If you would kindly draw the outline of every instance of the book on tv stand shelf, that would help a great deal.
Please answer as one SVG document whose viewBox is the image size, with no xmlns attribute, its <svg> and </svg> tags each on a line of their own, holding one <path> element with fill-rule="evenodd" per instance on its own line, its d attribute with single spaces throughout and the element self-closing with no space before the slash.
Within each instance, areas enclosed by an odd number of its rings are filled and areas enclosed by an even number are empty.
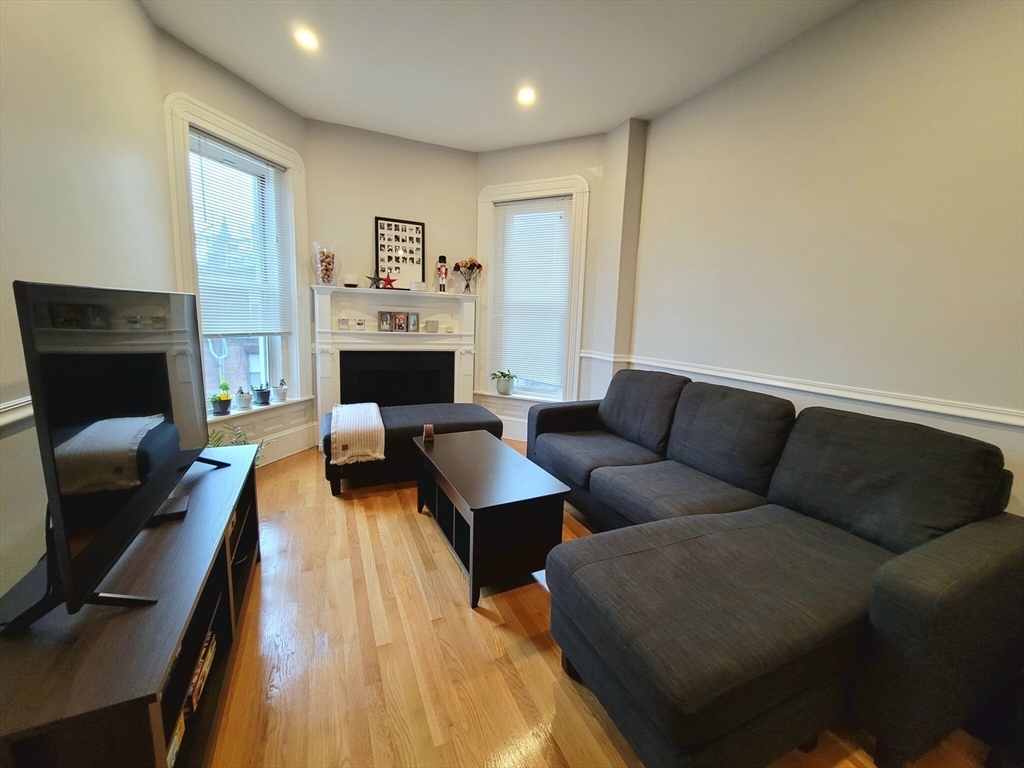
<svg viewBox="0 0 1024 768">
<path fill-rule="evenodd" d="M 203 763 L 232 662 L 238 622 L 244 620 L 244 603 L 251 588 L 255 567 L 231 588 L 228 527 L 237 505 L 244 503 L 249 514 L 237 517 L 238 541 L 254 564 L 260 561 L 254 466 L 256 445 L 208 449 L 204 454 L 231 465 L 222 469 L 195 463 L 182 480 L 182 492 L 190 495 L 189 512 L 183 520 L 142 531 L 103 582 L 104 590 L 155 595 L 158 603 L 131 611 L 86 605 L 76 615 L 54 610 L 37 621 L 26 634 L 0 637 L 0 766 L 48 764 L 162 766 L 173 756 L 177 766 Z M 179 733 L 179 717 L 187 707 L 188 685 L 198 665 L 201 677 L 194 707 Z M 211 638 L 204 659 L 199 663 L 207 631 Z"/>
</svg>

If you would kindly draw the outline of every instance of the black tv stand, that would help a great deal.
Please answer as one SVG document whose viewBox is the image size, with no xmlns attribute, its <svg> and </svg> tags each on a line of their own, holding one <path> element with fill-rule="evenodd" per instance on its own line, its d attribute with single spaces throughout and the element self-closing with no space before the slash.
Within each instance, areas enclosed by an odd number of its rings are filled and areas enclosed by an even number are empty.
<svg viewBox="0 0 1024 768">
<path fill-rule="evenodd" d="M 90 605 L 120 607 L 128 608 L 141 607 L 157 603 L 159 599 L 150 597 L 100 592 L 95 592 L 90 597 L 86 598 L 83 602 Z"/>
<path fill-rule="evenodd" d="M 201 463 L 213 466 L 216 469 L 221 469 L 229 467 L 231 463 L 217 460 L 202 456 L 200 456 L 195 459 L 195 463 Z"/>
<path fill-rule="evenodd" d="M 226 690 L 233 680 L 232 668 L 247 599 L 259 591 L 253 588 L 260 562 L 258 510 L 254 466 L 256 445 L 209 449 L 232 465 L 220 472 L 197 466 L 186 477 L 190 511 L 182 523 L 143 530 L 98 588 L 109 592 L 87 596 L 86 602 L 107 605 L 140 605 L 131 595 L 160 595 L 159 603 L 146 610 L 109 609 L 88 605 L 73 615 L 58 607 L 39 617 L 29 632 L 7 633 L 0 640 L 0 755 L 1 768 L 26 768 L 43 765 L 167 767 L 168 750 L 177 750 L 176 768 L 207 765 Z M 46 559 L 39 562 L 32 600 L 38 600 L 46 586 Z M 206 664 L 206 684 L 190 696 L 191 680 Z M 59 605 L 60 581 L 53 589 Z"/>
<path fill-rule="evenodd" d="M 64 596 L 50 570 L 49 558 L 45 555 L 25 578 L 0 601 L 0 636 L 25 633 L 31 625 L 64 603 Z M 148 606 L 156 603 L 158 598 L 103 592 L 95 592 L 83 600 L 83 604 L 130 608 Z M 31 598 L 32 592 L 43 595 L 37 599 Z"/>
<path fill-rule="evenodd" d="M 160 506 L 150 517 L 146 524 L 147 527 L 153 527 L 167 523 L 184 519 L 188 509 L 189 495 L 183 495 L 181 496 L 172 496 L 166 499 Z"/>
</svg>

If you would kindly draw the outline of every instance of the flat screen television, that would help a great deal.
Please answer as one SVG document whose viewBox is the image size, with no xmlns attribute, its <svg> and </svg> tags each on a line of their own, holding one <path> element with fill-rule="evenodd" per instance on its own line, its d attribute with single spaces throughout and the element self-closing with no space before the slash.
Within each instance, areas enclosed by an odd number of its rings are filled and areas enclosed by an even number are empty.
<svg viewBox="0 0 1024 768">
<path fill-rule="evenodd" d="M 21 596 L 15 600 L 4 599 L 4 612 L 25 600 L 24 593 L 43 589 L 16 618 L 6 616 L 5 630 L 26 626 L 62 602 L 72 614 L 88 603 L 123 605 L 152 602 L 154 598 L 96 593 L 98 586 L 143 527 L 163 508 L 186 469 L 198 458 L 208 440 L 200 338 L 195 295 L 15 282 L 14 290 L 47 497 L 45 561 L 19 585 Z M 180 498 L 171 500 L 180 515 L 184 511 Z M 45 570 L 44 589 L 38 585 Z"/>
</svg>

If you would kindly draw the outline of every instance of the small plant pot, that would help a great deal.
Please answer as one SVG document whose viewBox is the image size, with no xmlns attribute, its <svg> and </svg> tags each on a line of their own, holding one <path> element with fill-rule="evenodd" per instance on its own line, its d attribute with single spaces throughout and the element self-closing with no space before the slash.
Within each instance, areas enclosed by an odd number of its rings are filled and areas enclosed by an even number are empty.
<svg viewBox="0 0 1024 768">
<path fill-rule="evenodd" d="M 237 401 L 237 409 L 242 410 L 250 410 L 252 406 L 253 396 L 250 392 L 250 394 L 236 394 L 235 397 Z"/>
<path fill-rule="evenodd" d="M 510 378 L 499 378 L 495 380 L 498 394 L 505 395 L 510 395 L 512 392 L 514 380 Z"/>
<path fill-rule="evenodd" d="M 274 398 L 276 402 L 286 402 L 287 396 L 288 386 L 276 386 L 272 388 L 274 394 Z"/>
<path fill-rule="evenodd" d="M 253 390 L 253 395 L 256 405 L 269 405 L 270 392 L 269 388 L 264 390 Z"/>
<path fill-rule="evenodd" d="M 225 400 L 219 399 L 212 402 L 212 410 L 214 415 L 228 415 L 230 412 L 232 399 Z"/>
</svg>

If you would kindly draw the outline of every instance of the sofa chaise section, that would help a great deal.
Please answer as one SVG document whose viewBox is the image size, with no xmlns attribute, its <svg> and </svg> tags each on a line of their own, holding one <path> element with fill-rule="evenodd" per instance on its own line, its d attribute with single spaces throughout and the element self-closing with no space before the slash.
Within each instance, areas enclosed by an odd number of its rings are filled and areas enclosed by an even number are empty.
<svg viewBox="0 0 1024 768">
<path fill-rule="evenodd" d="M 564 543 L 549 554 L 547 576 L 552 598 L 552 633 L 563 649 L 565 665 L 587 683 L 641 757 L 648 765 L 763 765 L 808 740 L 841 716 L 866 724 L 878 740 L 876 763 L 883 768 L 913 760 L 971 714 L 998 686 L 999 677 L 1020 663 L 1024 640 L 1024 519 L 1001 514 L 1011 479 L 995 446 L 928 427 L 821 408 L 808 408 L 797 417 L 767 491 L 767 505 L 743 511 L 674 518 Z"/>
<path fill-rule="evenodd" d="M 807 693 L 813 704 L 823 689 L 839 692 L 846 686 L 844 677 L 864 636 L 874 572 L 894 555 L 839 529 L 774 505 L 730 514 L 676 518 L 579 539 L 579 546 L 557 548 L 548 559 L 547 577 L 552 593 L 552 634 L 588 686 L 599 692 L 606 676 L 618 681 L 649 726 L 632 733 L 619 724 L 646 765 L 714 765 L 706 756 L 696 759 L 702 745 L 721 739 L 746 724 Z M 839 701 L 825 708 L 809 707 L 793 738 L 805 742 L 843 715 Z M 778 755 L 759 753 L 759 745 L 719 745 L 715 755 L 730 755 L 736 764 L 758 764 L 739 759 L 748 749 L 765 763 Z M 653 744 L 650 733 L 661 734 Z"/>
</svg>

